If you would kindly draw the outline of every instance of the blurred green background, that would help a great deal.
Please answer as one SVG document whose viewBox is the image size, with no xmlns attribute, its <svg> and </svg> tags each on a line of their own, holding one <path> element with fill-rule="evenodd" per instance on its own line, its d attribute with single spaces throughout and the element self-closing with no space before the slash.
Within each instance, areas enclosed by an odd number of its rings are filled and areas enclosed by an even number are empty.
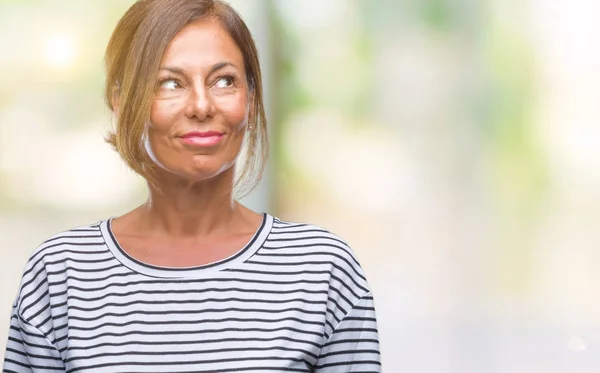
<svg viewBox="0 0 600 373">
<path fill-rule="evenodd" d="M 252 207 L 286 219 L 321 224 L 346 239 L 356 251 L 374 290 L 380 326 L 383 365 L 386 372 L 499 372 L 600 372 L 600 163 L 600 92 L 599 1 L 593 0 L 239 0 L 230 2 L 247 20 L 261 53 L 273 150 L 267 174 L 257 191 L 244 200 Z M 104 49 L 113 27 L 133 0 L 0 0 L 0 241 L 2 286 L 0 336 L 6 336 L 10 310 L 24 263 L 33 249 L 52 233 L 126 212 L 145 199 L 145 184 L 124 166 L 102 139 L 109 127 L 109 116 L 102 102 Z"/>
</svg>

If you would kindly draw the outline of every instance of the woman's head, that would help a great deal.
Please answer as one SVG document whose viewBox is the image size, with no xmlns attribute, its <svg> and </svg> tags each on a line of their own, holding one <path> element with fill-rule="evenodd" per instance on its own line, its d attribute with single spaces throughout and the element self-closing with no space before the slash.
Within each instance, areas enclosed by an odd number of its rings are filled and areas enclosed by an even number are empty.
<svg viewBox="0 0 600 373">
<path fill-rule="evenodd" d="M 268 150 L 268 143 L 262 96 L 261 76 L 256 48 L 249 31 L 240 17 L 229 5 L 217 0 L 140 0 L 129 9 L 115 29 L 107 48 L 105 59 L 107 72 L 106 99 L 109 108 L 117 114 L 116 131 L 110 134 L 108 140 L 131 168 L 156 186 L 157 176 L 165 170 L 191 181 L 198 181 L 212 177 L 230 168 L 237 158 L 244 136 L 247 143 L 244 164 L 238 165 L 241 171 L 236 184 L 239 193 L 248 192 L 255 186 L 262 173 Z"/>
</svg>

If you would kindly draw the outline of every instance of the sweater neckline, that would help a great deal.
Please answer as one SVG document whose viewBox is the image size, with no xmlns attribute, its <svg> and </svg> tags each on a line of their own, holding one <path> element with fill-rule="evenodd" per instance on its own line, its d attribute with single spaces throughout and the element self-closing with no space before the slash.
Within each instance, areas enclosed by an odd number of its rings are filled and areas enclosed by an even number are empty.
<svg viewBox="0 0 600 373">
<path fill-rule="evenodd" d="M 135 258 L 128 254 L 120 245 L 112 231 L 111 225 L 114 218 L 107 219 L 100 222 L 100 231 L 109 250 L 116 259 L 131 270 L 138 273 L 153 277 L 175 278 L 192 277 L 202 276 L 208 272 L 223 271 L 245 261 L 256 253 L 266 240 L 271 230 L 273 223 L 273 217 L 267 213 L 263 213 L 263 218 L 262 223 L 248 243 L 234 254 L 228 257 L 218 261 L 202 265 L 189 267 L 175 267 L 159 266 L 146 263 Z"/>
</svg>

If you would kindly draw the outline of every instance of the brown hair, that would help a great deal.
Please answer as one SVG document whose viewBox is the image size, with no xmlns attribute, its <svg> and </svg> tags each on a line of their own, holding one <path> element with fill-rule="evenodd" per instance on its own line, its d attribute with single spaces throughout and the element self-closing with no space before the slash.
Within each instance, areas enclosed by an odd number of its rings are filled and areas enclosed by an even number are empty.
<svg viewBox="0 0 600 373">
<path fill-rule="evenodd" d="M 156 79 L 164 52 L 170 42 L 181 29 L 191 22 L 200 19 L 216 19 L 230 35 L 242 53 L 250 91 L 251 105 L 249 121 L 251 129 L 246 136 L 244 148 L 246 152 L 244 164 L 237 177 L 234 186 L 238 199 L 252 191 L 262 176 L 268 154 L 268 140 L 262 93 L 261 74 L 257 50 L 249 29 L 236 11 L 229 5 L 219 0 L 139 0 L 129 8 L 121 19 L 112 34 L 105 53 L 106 77 L 105 100 L 110 110 L 117 113 L 115 131 L 108 134 L 106 141 L 112 145 L 131 169 L 146 179 L 152 186 L 157 187 L 157 183 L 154 165 L 142 144 L 146 124 L 149 120 L 151 107 L 155 95 Z"/>
</svg>

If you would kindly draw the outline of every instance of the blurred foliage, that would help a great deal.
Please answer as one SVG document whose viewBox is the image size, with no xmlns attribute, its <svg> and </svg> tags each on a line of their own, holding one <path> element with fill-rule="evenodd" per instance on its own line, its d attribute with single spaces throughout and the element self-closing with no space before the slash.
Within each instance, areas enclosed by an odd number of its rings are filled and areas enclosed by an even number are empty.
<svg viewBox="0 0 600 373">
<path fill-rule="evenodd" d="M 485 21 L 487 36 L 484 43 L 485 64 L 489 78 L 488 84 L 489 96 L 488 113 L 483 127 L 489 160 L 486 164 L 486 175 L 489 179 L 488 189 L 494 202 L 498 238 L 493 258 L 497 282 L 498 290 L 505 293 L 525 296 L 530 293 L 534 272 L 532 267 L 534 263 L 532 239 L 549 186 L 547 167 L 538 146 L 533 118 L 535 73 L 533 49 L 528 40 L 521 34 L 492 18 Z"/>
<path fill-rule="evenodd" d="M 423 0 L 421 1 L 417 1 L 420 11 L 421 18 L 425 24 L 439 32 L 450 32 L 455 22 L 453 18 L 452 7 L 453 3 L 448 0 Z"/>
</svg>

